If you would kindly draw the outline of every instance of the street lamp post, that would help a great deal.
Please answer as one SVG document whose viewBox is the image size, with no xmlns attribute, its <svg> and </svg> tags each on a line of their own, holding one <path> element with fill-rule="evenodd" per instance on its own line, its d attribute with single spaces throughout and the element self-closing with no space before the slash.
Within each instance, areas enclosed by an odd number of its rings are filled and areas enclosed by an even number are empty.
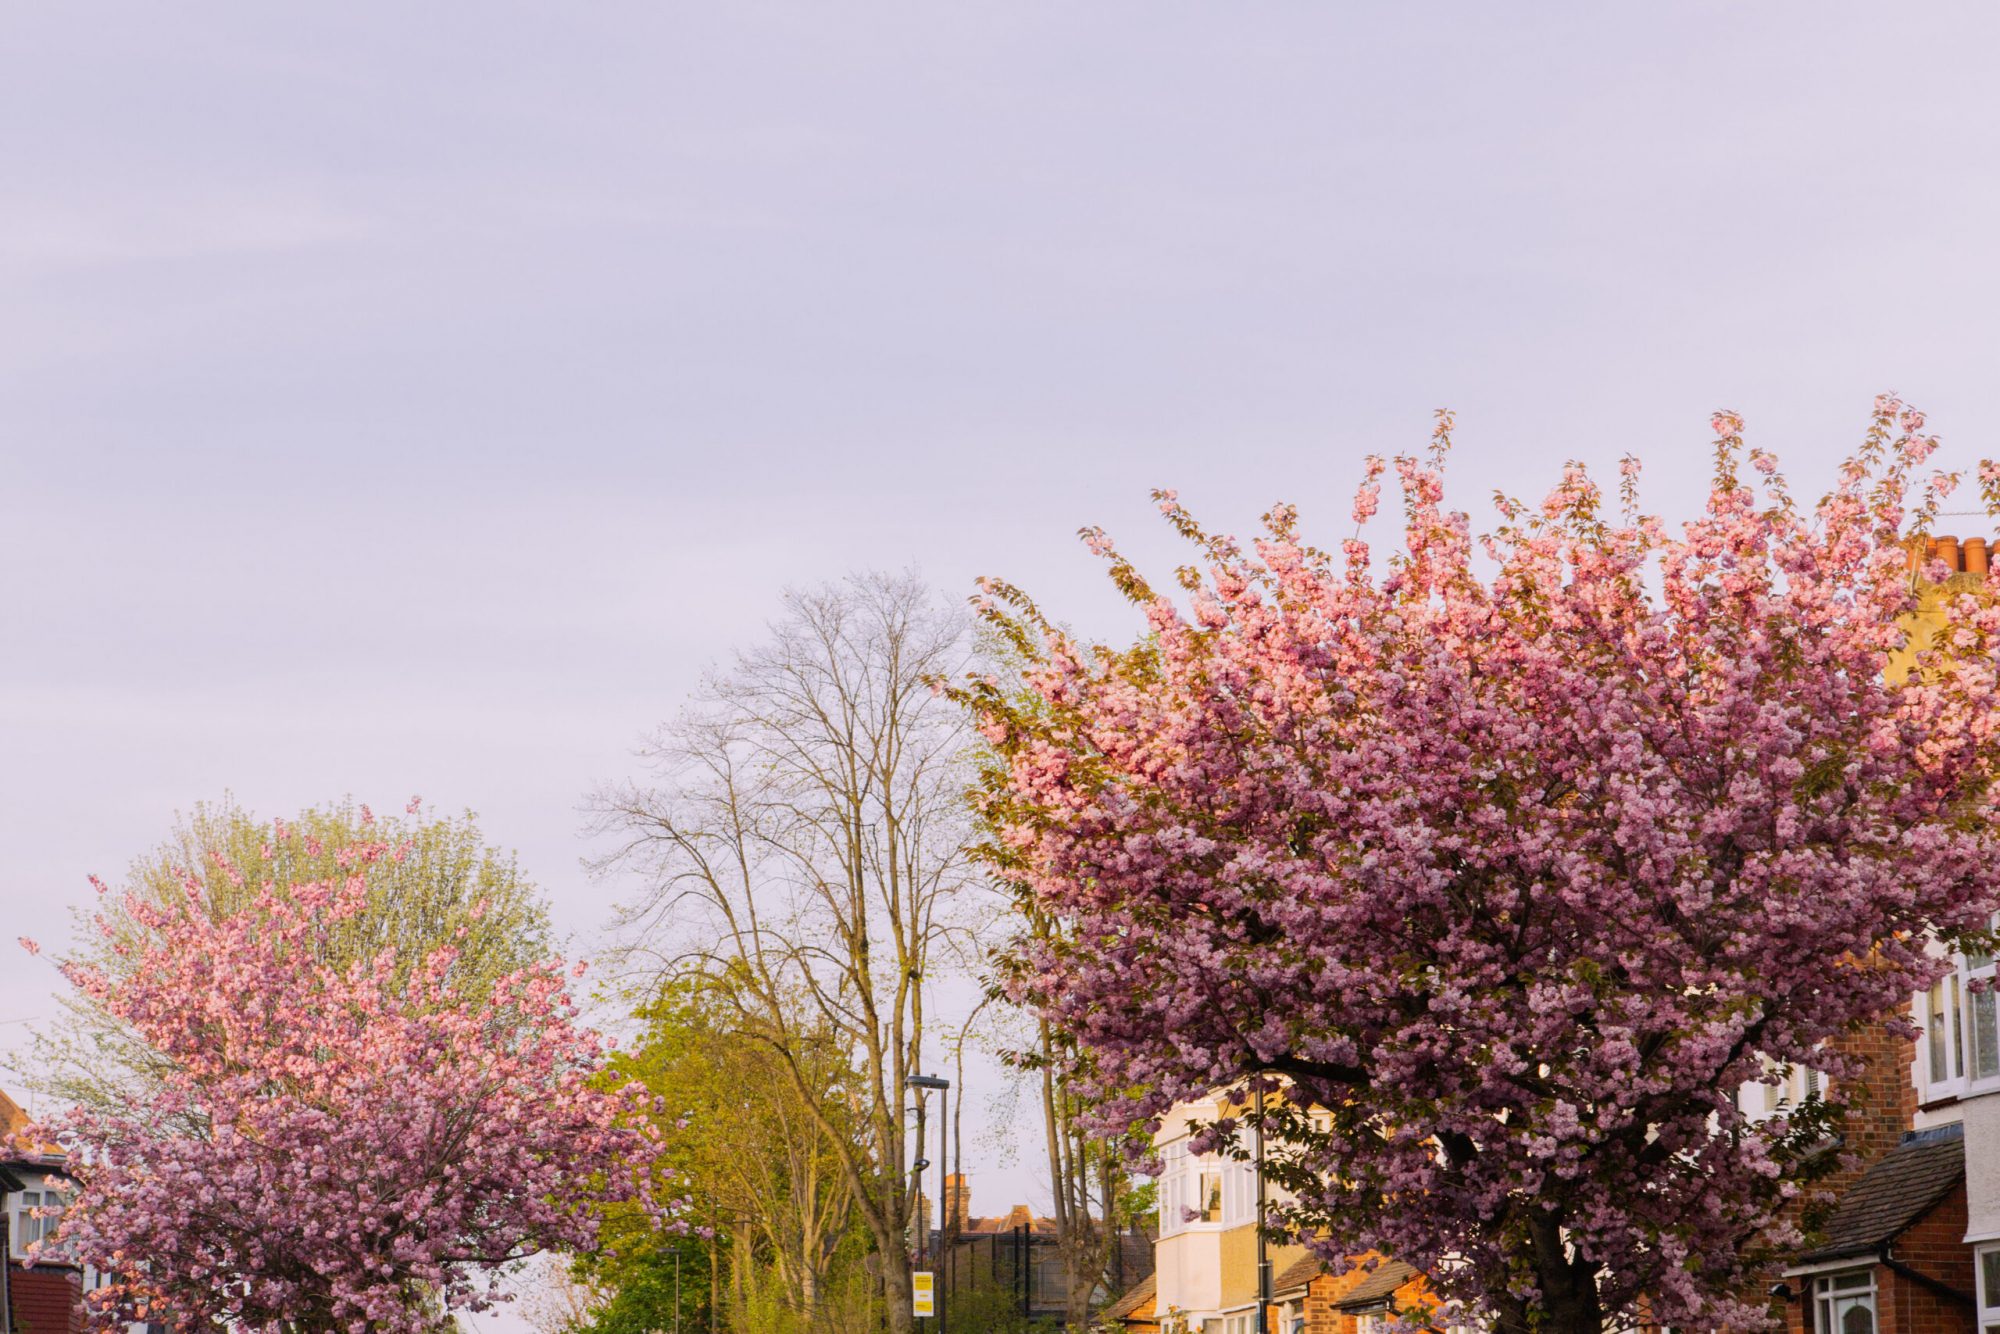
<svg viewBox="0 0 2000 1334">
<path fill-rule="evenodd" d="M 945 1334 L 948 1285 L 945 1275 L 949 1265 L 945 1222 L 948 1210 L 946 1173 L 948 1160 L 948 1101 L 949 1081 L 940 1077 L 918 1074 L 907 1077 L 906 1084 L 920 1090 L 937 1090 L 940 1096 L 939 1143 L 938 1258 L 946 1262 L 944 1266 L 933 1265 L 936 1288 L 937 1333 Z M 921 1153 L 923 1100 L 919 1096 L 919 1141 Z"/>
<path fill-rule="evenodd" d="M 1269 1309 L 1272 1297 L 1272 1273 L 1265 1232 L 1266 1220 L 1264 1107 L 1262 1090 L 1255 1093 L 1258 1099 L 1254 1124 L 1257 1281 L 1256 1334 L 1274 1334 L 1269 1327 Z"/>
</svg>

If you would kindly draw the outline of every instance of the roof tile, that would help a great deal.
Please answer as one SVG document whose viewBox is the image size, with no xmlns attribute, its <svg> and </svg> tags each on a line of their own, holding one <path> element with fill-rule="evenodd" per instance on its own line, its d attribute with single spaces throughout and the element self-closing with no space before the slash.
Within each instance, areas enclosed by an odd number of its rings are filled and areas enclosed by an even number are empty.
<svg viewBox="0 0 2000 1334">
<path fill-rule="evenodd" d="M 1906 1134 L 1904 1141 L 1869 1167 L 1839 1199 L 1823 1230 L 1824 1241 L 1798 1257 L 1797 1264 L 1808 1264 L 1866 1253 L 1895 1238 L 1941 1202 L 1964 1177 L 1963 1126 L 1956 1124 Z"/>
</svg>

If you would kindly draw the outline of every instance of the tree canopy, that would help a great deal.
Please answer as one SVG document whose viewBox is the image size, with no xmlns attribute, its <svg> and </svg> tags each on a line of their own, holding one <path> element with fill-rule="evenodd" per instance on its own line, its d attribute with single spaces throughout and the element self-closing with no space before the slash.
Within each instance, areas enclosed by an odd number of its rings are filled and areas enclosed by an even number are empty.
<svg viewBox="0 0 2000 1334">
<path fill-rule="evenodd" d="M 321 878 L 252 884 L 223 848 L 212 850 L 219 881 L 185 874 L 176 893 L 148 882 L 113 899 L 99 921 L 118 967 L 66 960 L 64 978 L 156 1059 L 144 1089 L 130 1105 L 74 1108 L 44 1128 L 66 1146 L 79 1189 L 58 1237 L 64 1252 L 115 1277 L 89 1297 L 104 1318 L 302 1334 L 365 1329 L 420 1334 L 453 1308 L 488 1305 L 506 1264 L 546 1249 L 593 1246 L 604 1203 L 640 1201 L 656 1224 L 670 1219 L 651 1172 L 650 1098 L 637 1084 L 600 1084 L 605 1054 L 596 1037 L 578 1025 L 562 960 L 548 957 L 491 977 L 462 968 L 459 946 L 485 914 L 478 900 L 446 941 L 416 951 L 386 942 L 367 955 L 355 947 L 377 886 L 369 870 L 411 857 L 417 843 L 376 838 L 334 845 L 280 821 L 258 846 L 263 866 L 296 861 L 337 868 Z"/>
<path fill-rule="evenodd" d="M 60 958 L 112 979 L 130 975 L 153 938 L 140 909 L 184 906 L 190 877 L 201 889 L 196 903 L 216 922 L 256 908 L 262 888 L 359 873 L 367 888 L 356 911 L 329 925 L 315 946 L 330 963 L 372 960 L 393 947 L 399 980 L 445 945 L 453 950 L 452 981 L 462 992 L 483 993 L 496 979 L 549 956 L 555 948 L 542 894 L 521 872 L 513 856 L 488 846 L 474 814 L 436 815 L 413 798 L 401 812 L 380 814 L 350 799 L 266 821 L 227 798 L 179 818 L 163 842 L 136 859 L 116 887 L 93 876 L 99 902 L 79 915 L 74 943 Z M 13 1061 L 28 1082 L 48 1102 L 126 1111 L 152 1094 L 160 1058 L 86 992 L 65 995 L 63 1019 L 35 1036 L 31 1050 Z M 398 847 L 404 855 L 342 866 L 349 849 L 372 841 Z"/>
<path fill-rule="evenodd" d="M 1704 511 L 1677 531 L 1638 510 L 1638 463 L 1627 460 L 1617 512 L 1577 464 L 1538 506 L 1498 497 L 1501 523 L 1483 538 L 1443 504 L 1448 417 L 1428 455 L 1393 461 L 1405 500 L 1400 548 L 1380 563 L 1363 535 L 1389 464 L 1373 459 L 1354 507 L 1356 534 L 1330 552 L 1310 546 L 1283 505 L 1251 548 L 1205 532 L 1168 491 L 1158 506 L 1199 555 L 1179 576 L 1186 603 L 1157 592 L 1100 531 L 1085 533 L 1148 627 L 1129 645 L 1089 645 L 1047 623 L 1019 589 L 990 580 L 983 612 L 1030 660 L 1028 701 L 981 677 L 960 688 L 998 756 L 982 797 L 997 834 L 987 854 L 1060 929 L 1022 945 L 1012 987 L 1089 1054 L 1078 1070 L 1113 1129 L 1152 1124 L 1177 1100 L 1245 1081 L 1284 1091 L 1292 1226 L 1331 1257 L 1374 1250 L 1408 1262 L 1503 1330 L 1593 1331 L 1648 1304 L 1653 1322 L 1709 1328 L 1763 1319 L 1736 1297 L 1811 1174 L 1858 1070 L 1838 1039 L 1884 1017 L 1908 1034 L 1908 998 L 1940 974 L 1935 944 L 1984 939 L 2000 897 L 1994 778 L 2000 771 L 2000 602 L 1980 588 L 1952 592 L 1948 627 L 1907 675 L 1886 672 L 1917 596 L 1912 551 L 1956 479 L 1916 475 L 1935 444 L 1915 411 L 1885 398 L 1860 449 L 1817 505 L 1795 503 L 1770 454 L 1745 448 L 1737 418 L 1718 415 L 1715 480 Z M 1831 1074 L 1833 1094 L 1760 1121 L 1737 1107 L 1736 1090 L 1800 1064 Z"/>
</svg>

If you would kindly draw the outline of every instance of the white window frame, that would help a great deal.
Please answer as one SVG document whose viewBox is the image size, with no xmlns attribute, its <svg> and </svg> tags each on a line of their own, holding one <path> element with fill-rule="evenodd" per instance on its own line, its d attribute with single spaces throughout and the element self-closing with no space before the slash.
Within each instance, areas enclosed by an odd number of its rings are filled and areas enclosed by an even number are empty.
<svg viewBox="0 0 2000 1334">
<path fill-rule="evenodd" d="M 23 1179 L 30 1184 L 24 1190 L 0 1197 L 0 1210 L 9 1215 L 8 1250 L 15 1259 L 27 1259 L 29 1246 L 52 1239 L 60 1228 L 73 1193 L 66 1178 L 58 1174 L 49 1173 Z M 52 1251 L 41 1258 L 50 1259 Z"/>
<path fill-rule="evenodd" d="M 1981 1244 L 1975 1248 L 1974 1259 L 1978 1308 L 1978 1325 L 1983 1334 L 1992 1334 L 2000 1329 L 2000 1242 Z"/>
<path fill-rule="evenodd" d="M 1211 1231 L 1239 1227 L 1254 1221 L 1256 1210 L 1256 1165 L 1219 1154 L 1195 1155 L 1183 1140 L 1160 1147 L 1161 1171 L 1157 1179 L 1161 1238 L 1192 1231 Z M 1194 1211 L 1193 1219 L 1184 1219 L 1184 1211 Z M 1213 1217 L 1208 1216 L 1211 1203 L 1215 1205 Z"/>
<path fill-rule="evenodd" d="M 1226 1216 L 1226 1172 L 1223 1164 L 1210 1158 L 1202 1158 L 1191 1175 L 1195 1190 L 1195 1197 L 1191 1205 L 1197 1215 L 1191 1224 L 1212 1226 L 1223 1223 Z"/>
<path fill-rule="evenodd" d="M 1159 1180 L 1159 1229 L 1162 1237 L 1179 1234 L 1189 1226 L 1181 1216 L 1191 1194 L 1187 1182 L 1192 1157 L 1185 1142 L 1175 1142 L 1162 1148 L 1162 1171 Z"/>
<path fill-rule="evenodd" d="M 1810 1096 L 1825 1097 L 1830 1083 L 1818 1070 L 1796 1064 L 1783 1069 L 1766 1057 L 1763 1062 L 1769 1079 L 1746 1082 L 1739 1092 L 1738 1107 L 1752 1123 L 1792 1112 Z"/>
<path fill-rule="evenodd" d="M 1952 970 L 1926 991 L 1914 997 L 1920 1025 L 1924 1031 L 1919 1047 L 1923 1101 L 1930 1102 L 2000 1089 L 2000 991 L 1994 990 L 1995 960 L 1993 956 L 1952 954 Z M 1985 983 L 1986 989 L 1974 994 L 1973 982 Z"/>
<path fill-rule="evenodd" d="M 1844 1334 L 1843 1326 L 1835 1312 L 1843 1314 L 1857 1304 L 1864 1304 L 1869 1313 L 1871 1334 L 1880 1334 L 1880 1314 L 1873 1268 L 1844 1270 L 1817 1276 L 1813 1279 L 1813 1328 L 1820 1334 Z"/>
</svg>

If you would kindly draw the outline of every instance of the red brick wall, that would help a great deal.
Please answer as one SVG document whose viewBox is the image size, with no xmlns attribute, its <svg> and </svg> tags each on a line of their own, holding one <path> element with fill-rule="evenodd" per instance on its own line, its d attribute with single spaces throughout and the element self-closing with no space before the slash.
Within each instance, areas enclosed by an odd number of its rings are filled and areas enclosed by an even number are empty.
<svg viewBox="0 0 2000 1334">
<path fill-rule="evenodd" d="M 1843 1188 L 1857 1177 L 1863 1168 L 1899 1143 L 1904 1133 L 1913 1128 L 1918 1099 L 1911 1071 L 1916 1057 L 1915 1039 L 1894 1037 L 1880 1024 L 1836 1043 L 1841 1051 L 1860 1056 L 1866 1065 L 1861 1077 L 1842 1090 L 1850 1104 L 1844 1133 L 1850 1150 L 1860 1157 L 1862 1165 L 1833 1179 Z"/>
<path fill-rule="evenodd" d="M 82 1329 L 81 1279 L 74 1270 L 41 1267 L 27 1268 L 10 1267 L 8 1278 L 16 1332 L 23 1334 L 78 1334 Z"/>
<path fill-rule="evenodd" d="M 1846 1191 L 1872 1163 L 1900 1142 L 1904 1133 L 1913 1128 L 1918 1101 L 1911 1070 L 1916 1056 L 1915 1040 L 1895 1037 L 1879 1024 L 1835 1042 L 1838 1049 L 1862 1058 L 1864 1071 L 1840 1091 L 1850 1103 L 1843 1132 L 1847 1150 L 1857 1157 L 1855 1165 L 1826 1177 L 1814 1187 L 1833 1201 Z M 1760 1300 L 1773 1284 L 1784 1280 L 1796 1293 L 1809 1293 L 1811 1278 L 1780 1279 L 1781 1265 L 1758 1277 L 1745 1295 Z M 1802 1329 L 1802 1304 L 1796 1295 L 1786 1306 L 1787 1328 L 1796 1334 Z M 1886 1292 L 1886 1283 L 1897 1281 L 1889 1269 L 1876 1267 L 1878 1287 Z M 1962 1187 L 1958 1194 L 1959 1236 L 1963 1236 L 1965 1207 Z M 1892 1334 L 1885 1312 L 1879 1334 Z M 1796 1219 L 1799 1211 L 1795 1205 L 1786 1216 Z M 1970 1249 L 1962 1246 L 1968 1264 Z M 1948 1202 L 1933 1214 L 1949 1209 Z"/>
<path fill-rule="evenodd" d="M 1333 1303 L 1344 1297 L 1369 1276 L 1356 1266 L 1341 1274 L 1322 1273 L 1309 1282 L 1304 1303 L 1305 1334 L 1354 1334 L 1354 1317 L 1334 1310 Z"/>
<path fill-rule="evenodd" d="M 1332 1305 L 1347 1295 L 1372 1275 L 1357 1266 L 1340 1275 L 1323 1273 L 1309 1282 L 1304 1300 L 1305 1334 L 1354 1334 L 1358 1323 L 1356 1316 L 1334 1310 Z M 1419 1275 L 1397 1289 L 1391 1300 L 1397 1309 L 1406 1310 L 1435 1306 L 1435 1301 L 1425 1280 Z"/>
<path fill-rule="evenodd" d="M 1972 1247 L 1962 1241 L 1967 1227 L 1967 1199 L 1963 1185 L 1893 1243 L 1890 1254 L 1903 1264 L 1970 1296 L 1976 1289 Z M 1877 1275 L 1891 1301 L 1880 1301 L 1882 1334 L 1957 1334 L 1974 1330 L 1974 1315 L 1968 1306 L 1950 1300 L 1918 1282 L 1881 1268 Z"/>
</svg>

